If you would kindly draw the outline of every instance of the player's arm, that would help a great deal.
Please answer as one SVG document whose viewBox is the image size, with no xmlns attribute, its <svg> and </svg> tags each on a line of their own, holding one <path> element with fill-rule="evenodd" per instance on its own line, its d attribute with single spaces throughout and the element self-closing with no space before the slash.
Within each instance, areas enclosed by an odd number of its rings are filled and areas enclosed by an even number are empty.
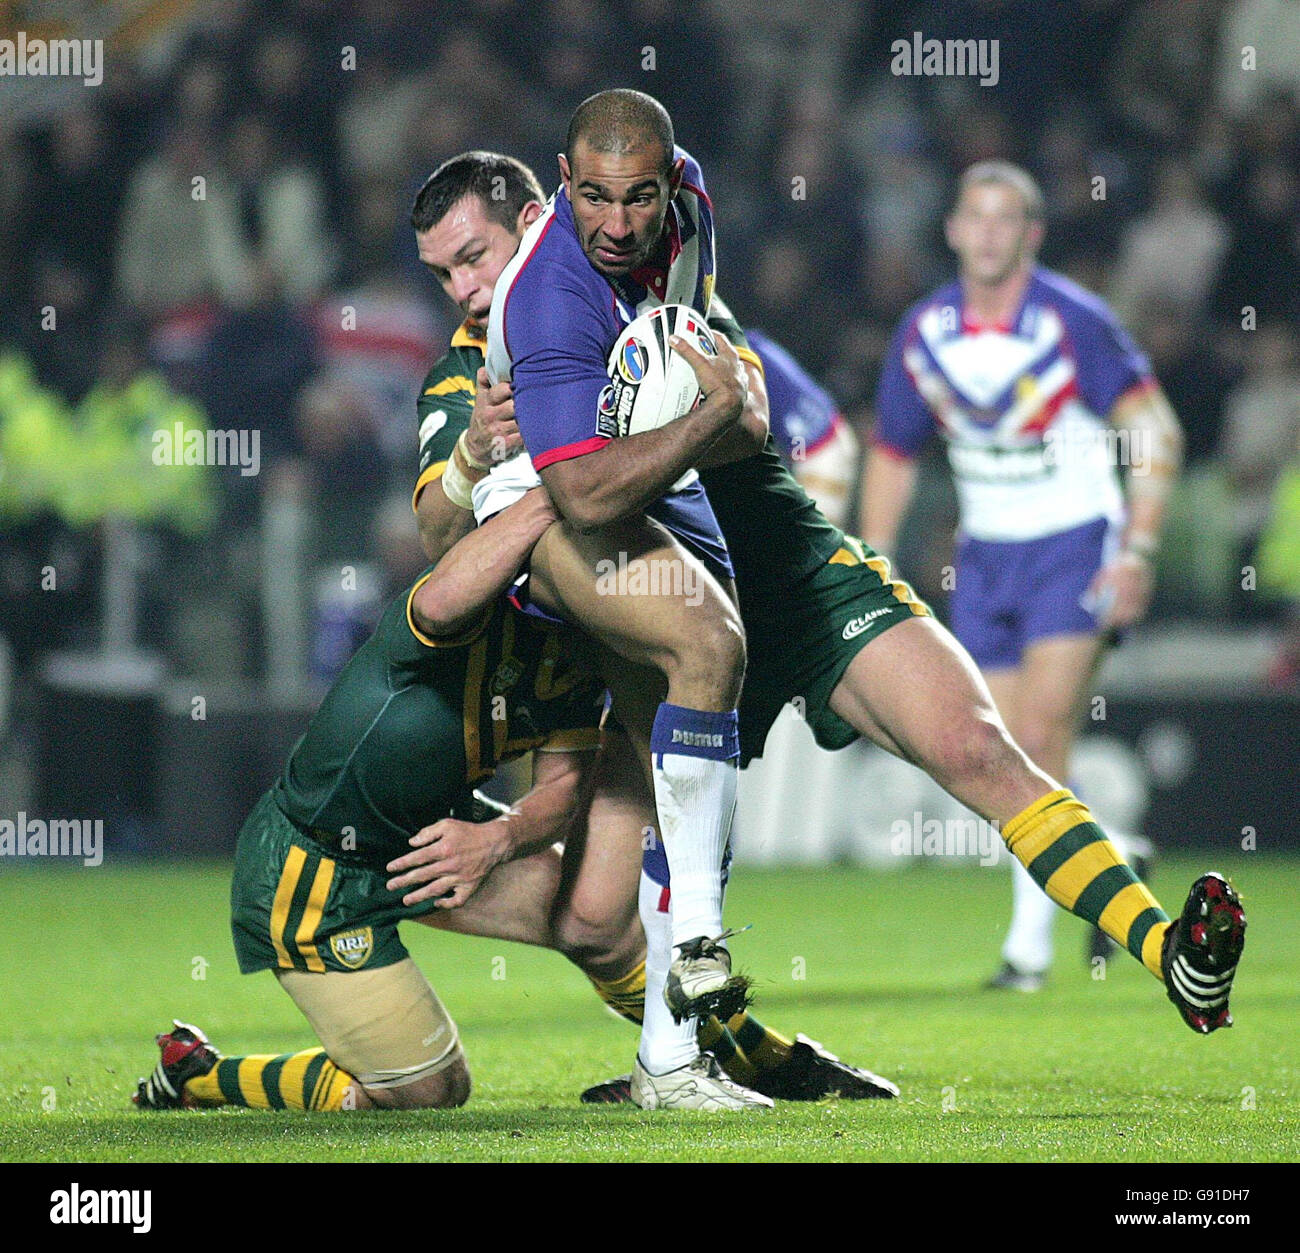
<svg viewBox="0 0 1300 1253">
<path fill-rule="evenodd" d="M 549 464 L 538 471 L 560 513 L 582 530 L 592 530 L 639 512 L 661 497 L 686 471 L 701 464 L 707 450 L 743 418 L 748 391 L 748 377 L 739 358 L 725 338 L 718 338 L 718 356 L 706 357 L 682 339 L 673 336 L 672 347 L 690 362 L 700 384 L 703 399 L 699 406 L 681 418 L 656 429 L 609 441 L 593 452 Z"/>
<path fill-rule="evenodd" d="M 1128 439 L 1117 446 L 1128 451 L 1128 472 L 1126 486 L 1128 519 L 1121 553 L 1097 574 L 1091 589 L 1109 604 L 1106 625 L 1124 629 L 1144 617 L 1154 588 L 1153 559 L 1157 552 L 1170 494 L 1181 468 L 1184 442 L 1181 426 L 1162 389 L 1152 380 L 1131 388 L 1117 400 L 1109 415 L 1110 424 Z"/>
<path fill-rule="evenodd" d="M 421 490 L 416 506 L 416 516 L 421 544 L 428 560 L 436 563 L 462 538 L 474 530 L 474 516 L 468 493 L 483 472 L 460 461 L 458 449 L 454 449 L 450 457 L 458 461 L 449 478 L 446 469 Z"/>
<path fill-rule="evenodd" d="M 490 386 L 485 368 L 477 371 L 476 388 L 467 426 L 457 437 L 450 420 L 442 443 L 447 444 L 447 435 L 453 435 L 455 442 L 424 470 L 417 491 L 415 507 L 422 546 L 429 561 L 436 563 L 462 538 L 474 530 L 474 518 L 470 495 L 473 485 L 486 475 L 492 462 L 512 455 L 522 445 L 515 419 L 510 382 Z"/>
<path fill-rule="evenodd" d="M 1120 434 L 1127 432 L 1127 449 L 1121 439 L 1115 445 L 1129 465 L 1126 483 L 1128 519 L 1122 552 L 1098 572 L 1089 590 L 1102 606 L 1105 626 L 1121 628 L 1134 624 L 1146 613 L 1154 586 L 1152 559 L 1158 545 L 1169 496 L 1181 465 L 1183 440 L 1179 422 L 1154 376 L 1147 358 L 1109 310 L 1099 306 L 1067 321 L 1077 360 L 1079 396 L 1094 414 L 1103 415 Z"/>
<path fill-rule="evenodd" d="M 414 850 L 388 863 L 390 891 L 405 891 L 402 902 L 409 906 L 434 899 L 438 908 L 449 909 L 464 904 L 492 870 L 505 862 L 531 855 L 566 837 L 587 811 L 595 751 L 544 751 L 535 755 L 535 779 L 533 788 L 502 815 L 486 823 L 473 823 L 447 818 L 421 830 L 409 840 Z"/>
<path fill-rule="evenodd" d="M 761 452 L 766 442 L 769 426 L 769 407 L 762 365 L 743 356 L 741 361 L 748 387 L 746 401 L 739 420 L 712 444 L 694 465 L 701 470 L 743 459 Z"/>
<path fill-rule="evenodd" d="M 510 584 L 545 531 L 558 517 L 544 488 L 536 488 L 526 493 L 520 500 L 452 544 L 430 575 L 418 586 L 410 602 L 412 620 L 423 635 L 435 639 L 457 637 L 474 624 Z"/>
<path fill-rule="evenodd" d="M 886 556 L 893 553 L 901 523 L 912 498 L 917 476 L 917 460 L 874 441 L 869 448 L 862 472 L 859 534 L 872 549 Z"/>
<path fill-rule="evenodd" d="M 893 553 L 899 529 L 913 495 L 917 476 L 916 459 L 935 430 L 934 419 L 905 363 L 905 350 L 916 323 L 910 312 L 897 329 L 884 361 L 876 398 L 876 423 L 861 476 L 859 534 L 873 549 L 886 555 Z"/>
</svg>

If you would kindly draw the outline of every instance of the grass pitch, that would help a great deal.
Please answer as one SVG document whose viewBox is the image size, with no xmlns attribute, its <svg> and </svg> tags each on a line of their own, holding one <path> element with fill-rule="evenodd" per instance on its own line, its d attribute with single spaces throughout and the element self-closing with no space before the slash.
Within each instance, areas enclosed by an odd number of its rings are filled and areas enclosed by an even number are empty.
<svg viewBox="0 0 1300 1253">
<path fill-rule="evenodd" d="M 1186 1028 L 1154 979 L 1124 954 L 1113 960 L 1104 981 L 1093 980 L 1084 959 L 1085 927 L 1064 915 L 1057 921 L 1058 960 L 1047 989 L 1034 996 L 978 990 L 995 966 L 1011 893 L 1005 871 L 926 866 L 886 876 L 856 870 L 738 871 L 728 899 L 729 922 L 757 924 L 733 944 L 740 966 L 757 978 L 759 1018 L 785 1032 L 805 1031 L 844 1057 L 896 1079 L 904 1093 L 896 1102 L 780 1104 L 770 1116 L 700 1116 L 578 1105 L 581 1087 L 631 1068 L 635 1031 L 603 1010 L 582 977 L 556 954 L 405 926 L 405 941 L 459 1023 L 475 1080 L 472 1101 L 462 1110 L 328 1115 L 236 1110 L 140 1114 L 128 1105 L 135 1079 L 156 1063 L 152 1037 L 176 1016 L 199 1024 L 226 1054 L 288 1051 L 314 1044 L 310 1031 L 269 973 L 239 976 L 227 932 L 227 865 L 15 869 L 1 874 L 0 1159 L 8 1161 L 1237 1161 L 1300 1160 L 1300 939 L 1295 924 L 1300 862 L 1253 853 L 1225 859 L 1248 909 L 1248 945 L 1232 1003 L 1238 1026 L 1200 1039 Z M 1153 885 L 1168 910 L 1178 910 L 1192 878 L 1216 859 L 1161 861 Z"/>
</svg>

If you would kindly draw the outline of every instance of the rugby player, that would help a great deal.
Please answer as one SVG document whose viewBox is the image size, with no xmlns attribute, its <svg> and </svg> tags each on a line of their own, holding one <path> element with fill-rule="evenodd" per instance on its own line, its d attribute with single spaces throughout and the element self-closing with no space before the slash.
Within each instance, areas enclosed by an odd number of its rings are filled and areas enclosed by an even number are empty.
<svg viewBox="0 0 1300 1253">
<path fill-rule="evenodd" d="M 741 424 L 747 387 L 738 357 L 724 341 L 709 361 L 691 344 L 673 343 L 695 367 L 702 397 L 683 432 L 666 428 L 618 441 L 602 403 L 610 391 L 605 359 L 620 331 L 644 306 L 678 302 L 708 310 L 714 277 L 712 210 L 698 165 L 674 144 L 671 120 L 660 104 L 642 93 L 615 90 L 590 97 L 573 114 L 560 163 L 565 189 L 544 207 L 494 288 L 486 361 L 490 379 L 511 382 L 516 418 L 527 451 L 490 471 L 475 509 L 480 518 L 513 498 L 520 466 L 541 478 L 565 520 L 571 554 L 566 563 L 551 559 L 550 600 L 565 617 L 592 631 L 594 615 L 615 621 L 615 638 L 596 636 L 626 660 L 656 663 L 661 651 L 700 653 L 694 639 L 727 624 L 742 638 L 724 543 L 693 468 L 713 457 L 732 455 L 729 434 L 741 435 L 740 453 L 755 451 L 767 436 L 765 421 L 749 441 Z M 701 701 L 677 697 L 672 667 L 659 664 L 669 685 L 651 720 L 629 715 L 617 681 L 611 681 L 615 704 L 634 739 L 650 724 L 645 749 L 659 818 L 659 838 L 671 881 L 669 943 L 647 928 L 648 976 L 653 997 L 664 961 L 676 952 L 666 971 L 663 996 L 678 1021 L 698 1007 L 716 1009 L 721 1002 L 703 994 L 731 974 L 722 926 L 723 865 L 735 803 L 739 746 L 736 708 L 743 671 L 743 648 L 727 658 L 737 663 Z M 642 510 L 661 519 L 707 567 L 712 579 L 690 579 L 694 592 L 718 579 L 731 595 L 730 617 L 714 608 L 726 594 L 686 597 L 687 612 L 674 622 L 654 600 L 632 595 L 600 597 L 599 568 L 611 555 L 648 569 L 683 569 L 683 547 L 627 542 L 648 526 Z M 636 1074 L 644 1090 L 685 1063 L 695 1040 L 689 1024 L 673 1038 L 646 1017 Z M 691 430 L 714 429 L 728 450 L 687 448 Z M 654 643 L 643 657 L 619 647 L 619 634 Z M 713 414 L 729 414 L 736 427 L 714 426 Z M 538 554 L 550 558 L 549 539 L 543 538 Z"/>
<path fill-rule="evenodd" d="M 289 1054 L 221 1058 L 198 1029 L 181 1022 L 157 1039 L 163 1053 L 152 1075 L 138 1084 L 135 1103 L 145 1109 L 226 1104 L 315 1110 L 455 1106 L 469 1098 L 470 1076 L 455 1024 L 404 948 L 396 924 L 412 918 L 473 933 L 477 916 L 492 911 L 493 895 L 539 875 L 553 880 L 561 873 L 552 843 L 565 837 L 583 815 L 604 704 L 604 686 L 576 653 L 573 633 L 520 614 L 501 597 L 509 578 L 476 577 L 476 593 L 490 599 L 460 636 L 438 635 L 419 613 L 415 596 L 432 571 L 388 605 L 375 632 L 341 672 L 278 779 L 249 815 L 239 834 L 232 890 L 232 931 L 241 972 L 271 969 L 311 1024 L 323 1047 Z M 442 864 L 435 888 L 411 903 L 389 890 L 387 865 L 419 838 L 434 848 L 477 815 L 471 789 L 501 763 L 535 749 L 534 787 L 508 815 L 490 824 L 497 873 L 473 896 L 492 864 L 479 843 L 476 863 Z M 486 542 L 504 544 L 503 566 L 516 566 L 556 517 L 541 493 L 513 514 L 511 527 L 483 528 Z M 641 940 L 625 925 L 623 939 L 601 947 L 586 935 L 578 963 L 597 977 L 635 963 Z M 516 934 L 543 930 L 562 938 L 564 917 L 524 920 L 526 899 L 551 902 L 556 891 L 517 894 L 516 909 L 497 916 L 497 927 L 517 912 Z"/>
<path fill-rule="evenodd" d="M 1054 902 L 1097 926 L 1161 980 L 1185 1023 L 1202 1034 L 1232 1023 L 1227 1001 L 1244 939 L 1245 917 L 1234 889 L 1218 874 L 1201 875 L 1192 886 L 1181 917 L 1173 923 L 1119 855 L 1084 804 L 1031 761 L 1010 736 L 973 661 L 904 583 L 894 578 L 885 559 L 828 523 L 790 476 L 770 442 L 761 453 L 702 470 L 701 477 L 728 542 L 746 627 L 748 667 L 740 708 L 741 761 L 760 755 L 768 729 L 783 705 L 799 697 L 819 744 L 841 748 L 861 735 L 921 767 L 960 801 L 1000 828 L 1007 847 Z M 444 449 L 470 427 L 479 376 L 472 326 L 467 322 L 456 345 L 465 382 L 457 409 L 438 419 L 435 435 Z M 466 280 L 480 301 L 506 268 L 497 261 L 500 250 L 482 251 L 467 230 L 464 263 L 474 259 L 475 273 Z M 491 414 L 499 438 L 507 430 L 510 393 L 503 384 L 491 388 Z M 437 464 L 437 448 L 422 439 L 422 464 Z M 450 292 L 457 278 L 445 264 L 440 275 Z M 479 195 L 480 217 L 492 213 L 492 201 Z M 500 161 L 494 154 L 466 154 L 468 160 Z M 527 224 L 519 217 L 512 233 L 523 240 Z M 761 385 L 749 369 L 750 395 Z M 440 386 L 437 366 L 426 388 Z M 572 177 L 555 196 L 568 198 Z M 736 326 L 732 342 L 744 341 Z"/>
<path fill-rule="evenodd" d="M 952 629 L 979 667 L 1002 717 L 1016 740 L 1047 775 L 1064 780 L 1090 684 L 1108 639 L 1144 616 L 1152 590 L 1152 562 L 1182 445 L 1180 426 L 1140 351 L 1100 300 L 1034 262 L 1044 233 L 1042 193 L 1027 172 L 1005 161 L 985 161 L 964 172 L 946 236 L 959 261 L 959 279 L 924 298 L 906 314 L 894 338 L 880 382 L 875 433 L 864 479 L 863 534 L 875 549 L 890 553 L 912 494 L 917 456 L 933 434 L 943 433 L 958 491 L 961 517 L 951 608 Z M 1003 966 L 989 986 L 1037 990 L 1051 961 L 1054 908 L 1028 872 L 1014 865 L 1013 919 L 1003 949 Z M 1120 462 L 1129 464 L 1126 503 L 1116 474 Z"/>
<path fill-rule="evenodd" d="M 517 161 L 493 154 L 471 153 L 448 160 L 429 178 L 417 199 L 412 216 L 421 257 L 465 316 L 447 355 L 434 366 L 424 383 L 418 409 L 420 464 L 413 500 L 427 557 L 435 562 L 474 527 L 472 510 L 454 499 L 458 489 L 447 481 L 447 472 L 481 483 L 486 472 L 475 467 L 505 460 L 523 446 L 513 414 L 510 383 L 489 385 L 483 366 L 487 317 L 496 281 L 518 245 L 519 237 L 542 214 L 542 192 L 533 174 Z M 719 1055 L 728 1074 L 770 1096 L 789 1099 L 796 1093 L 810 1098 L 832 1092 L 850 1098 L 892 1096 L 898 1090 L 887 1081 L 845 1065 L 801 1034 L 792 1041 L 765 1029 L 749 1015 L 738 1013 L 727 1022 L 749 1056 L 772 1063 L 755 1076 L 730 1054 L 731 1042 L 714 1022 L 678 1033 L 667 1020 L 657 1023 L 670 1048 L 690 1047 L 690 1052 L 655 1056 L 654 1041 L 643 1041 L 641 1056 L 654 1072 L 686 1068 L 702 1046 Z M 671 934 L 663 929 L 668 916 L 668 868 L 662 845 L 654 841 L 646 856 L 646 873 L 638 889 L 641 850 L 637 842 L 631 880 L 617 878 L 611 857 L 610 901 L 640 900 L 643 920 L 654 939 L 650 950 L 671 954 Z M 640 1022 L 645 1000 L 643 974 L 629 991 L 596 981 L 601 995 L 620 1012 Z M 623 707 L 637 684 L 648 681 L 643 673 L 631 680 L 625 672 L 615 710 L 629 723 L 647 726 L 654 713 L 653 704 L 627 717 Z M 550 566 L 534 552 L 529 582 L 532 597 L 549 605 L 559 599 L 549 592 Z M 644 1016 L 652 1025 L 666 1016 L 653 995 Z M 762 379 L 736 331 L 752 379 Z M 681 1077 L 695 1089 L 707 1088 L 696 1074 Z M 568 612 L 586 627 L 585 609 Z M 755 420 L 766 429 L 761 410 Z M 648 750 L 648 735 L 638 741 Z M 708 369 L 702 357 L 696 368 Z"/>
<path fill-rule="evenodd" d="M 766 438 L 766 417 L 746 404 L 746 382 L 737 355 L 723 343 L 713 359 L 680 345 L 701 381 L 702 401 L 685 421 L 623 441 L 611 441 L 597 403 L 608 382 L 604 361 L 620 329 L 640 306 L 672 301 L 707 307 L 713 283 L 712 213 L 697 164 L 673 145 L 670 119 L 660 105 L 639 93 L 615 91 L 584 101 L 571 122 L 567 150 L 588 177 L 579 210 L 569 194 L 528 210 L 527 239 L 495 293 L 502 302 L 499 338 L 488 350 L 488 371 L 512 377 L 518 424 L 528 450 L 496 464 L 472 464 L 467 440 L 422 467 L 421 480 L 441 478 L 441 497 L 485 516 L 511 503 L 528 484 L 544 481 L 565 519 L 533 551 L 527 590 L 530 602 L 576 623 L 625 663 L 605 667 L 616 711 L 648 762 L 659 820 L 655 854 L 672 873 L 669 937 L 662 951 L 657 929 L 647 928 L 649 998 L 636 1070 L 650 1102 L 665 1075 L 698 1087 L 698 1075 L 684 1073 L 699 1060 L 694 1013 L 733 1013 L 743 1006 L 746 981 L 732 976 L 722 928 L 722 867 L 734 806 L 739 747 L 735 705 L 743 675 L 744 645 L 725 546 L 693 467 L 755 450 Z M 422 188 L 412 214 L 423 259 L 440 278 L 474 255 L 455 169 L 442 168 Z M 599 569 L 608 560 L 683 574 L 653 597 L 601 595 Z M 603 151 L 617 118 L 628 124 L 615 155 Z M 645 886 L 646 909 L 656 909 L 663 887 Z M 656 1005 L 660 983 L 671 1018 L 664 1021 Z M 647 691 L 657 696 L 647 714 L 642 707 Z M 467 315 L 483 317 L 464 297 Z"/>
</svg>

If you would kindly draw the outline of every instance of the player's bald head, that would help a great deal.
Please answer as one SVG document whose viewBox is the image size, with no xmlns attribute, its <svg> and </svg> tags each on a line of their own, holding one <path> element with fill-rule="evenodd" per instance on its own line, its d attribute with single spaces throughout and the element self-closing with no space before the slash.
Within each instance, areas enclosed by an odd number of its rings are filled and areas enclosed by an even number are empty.
<svg viewBox="0 0 1300 1253">
<path fill-rule="evenodd" d="M 613 89 L 592 95 L 582 102 L 572 116 L 567 133 L 565 154 L 571 166 L 574 162 L 575 150 L 580 141 L 592 152 L 623 155 L 639 151 L 647 147 L 657 147 L 661 152 L 665 172 L 672 164 L 675 141 L 672 120 L 664 106 L 650 95 L 631 89 Z"/>
</svg>

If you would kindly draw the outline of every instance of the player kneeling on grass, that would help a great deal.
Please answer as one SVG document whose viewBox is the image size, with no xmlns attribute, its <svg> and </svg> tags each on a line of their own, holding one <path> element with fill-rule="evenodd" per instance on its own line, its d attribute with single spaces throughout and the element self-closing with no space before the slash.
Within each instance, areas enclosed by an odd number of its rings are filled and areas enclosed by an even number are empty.
<svg viewBox="0 0 1300 1253">
<path fill-rule="evenodd" d="M 510 529 L 489 523 L 452 561 L 389 606 L 378 628 L 338 679 L 276 784 L 258 804 L 240 832 L 232 896 L 232 925 L 241 971 L 273 969 L 325 1046 L 293 1053 L 221 1057 L 198 1028 L 180 1023 L 158 1037 L 161 1060 L 134 1096 L 144 1109 L 229 1105 L 317 1110 L 450 1107 L 468 1099 L 471 1078 L 455 1025 L 398 938 L 397 923 L 408 918 L 448 930 L 553 947 L 575 961 L 610 1005 L 635 1022 L 644 1011 L 645 947 L 636 905 L 641 831 L 654 814 L 629 744 L 616 729 L 596 754 L 604 690 L 584 664 L 576 636 L 509 609 L 496 587 L 455 633 L 421 611 L 431 592 L 468 584 L 483 595 L 482 554 L 503 543 L 502 568 L 511 571 L 555 517 L 544 492 L 535 492 L 511 510 Z M 792 1044 L 742 1013 L 728 1022 L 745 1044 L 714 1019 L 700 1024 L 700 1039 L 733 1074 L 787 1099 L 896 1095 L 893 1084 L 847 1066 L 802 1037 Z M 471 787 L 505 760 L 532 748 L 536 752 L 534 787 L 515 807 L 484 823 L 451 815 L 485 816 Z M 686 1108 L 764 1108 L 771 1100 L 749 1093 L 730 1106 L 722 1099 Z M 729 1079 L 711 1082 L 723 1099 Z"/>
<path fill-rule="evenodd" d="M 458 864 L 456 878 L 412 906 L 388 888 L 387 862 L 409 850 L 412 836 L 448 834 L 476 815 L 472 787 L 505 760 L 536 748 L 534 786 L 496 831 L 506 872 L 497 891 L 552 868 L 528 854 L 546 851 L 581 814 L 603 711 L 603 687 L 575 654 L 576 636 L 523 618 L 494 590 L 469 629 L 456 636 L 427 635 L 412 604 L 428 574 L 405 595 L 390 602 L 374 634 L 344 668 L 276 782 L 245 821 L 238 840 L 232 890 L 232 932 L 241 972 L 271 969 L 312 1025 L 323 1047 L 293 1054 L 220 1059 L 198 1030 L 182 1025 L 159 1038 L 163 1058 L 134 1098 L 142 1108 L 228 1104 L 303 1109 L 443 1107 L 463 1104 L 471 1091 L 469 1071 L 454 1023 L 398 938 L 398 921 L 453 916 L 468 930 L 495 895 L 486 889 L 470 902 L 492 862 Z M 525 549 L 555 517 L 548 508 L 533 509 L 533 535 L 512 541 Z M 596 967 L 619 956 L 614 940 L 613 951 L 592 955 Z M 634 937 L 624 940 L 624 963 L 638 947 Z"/>
</svg>

